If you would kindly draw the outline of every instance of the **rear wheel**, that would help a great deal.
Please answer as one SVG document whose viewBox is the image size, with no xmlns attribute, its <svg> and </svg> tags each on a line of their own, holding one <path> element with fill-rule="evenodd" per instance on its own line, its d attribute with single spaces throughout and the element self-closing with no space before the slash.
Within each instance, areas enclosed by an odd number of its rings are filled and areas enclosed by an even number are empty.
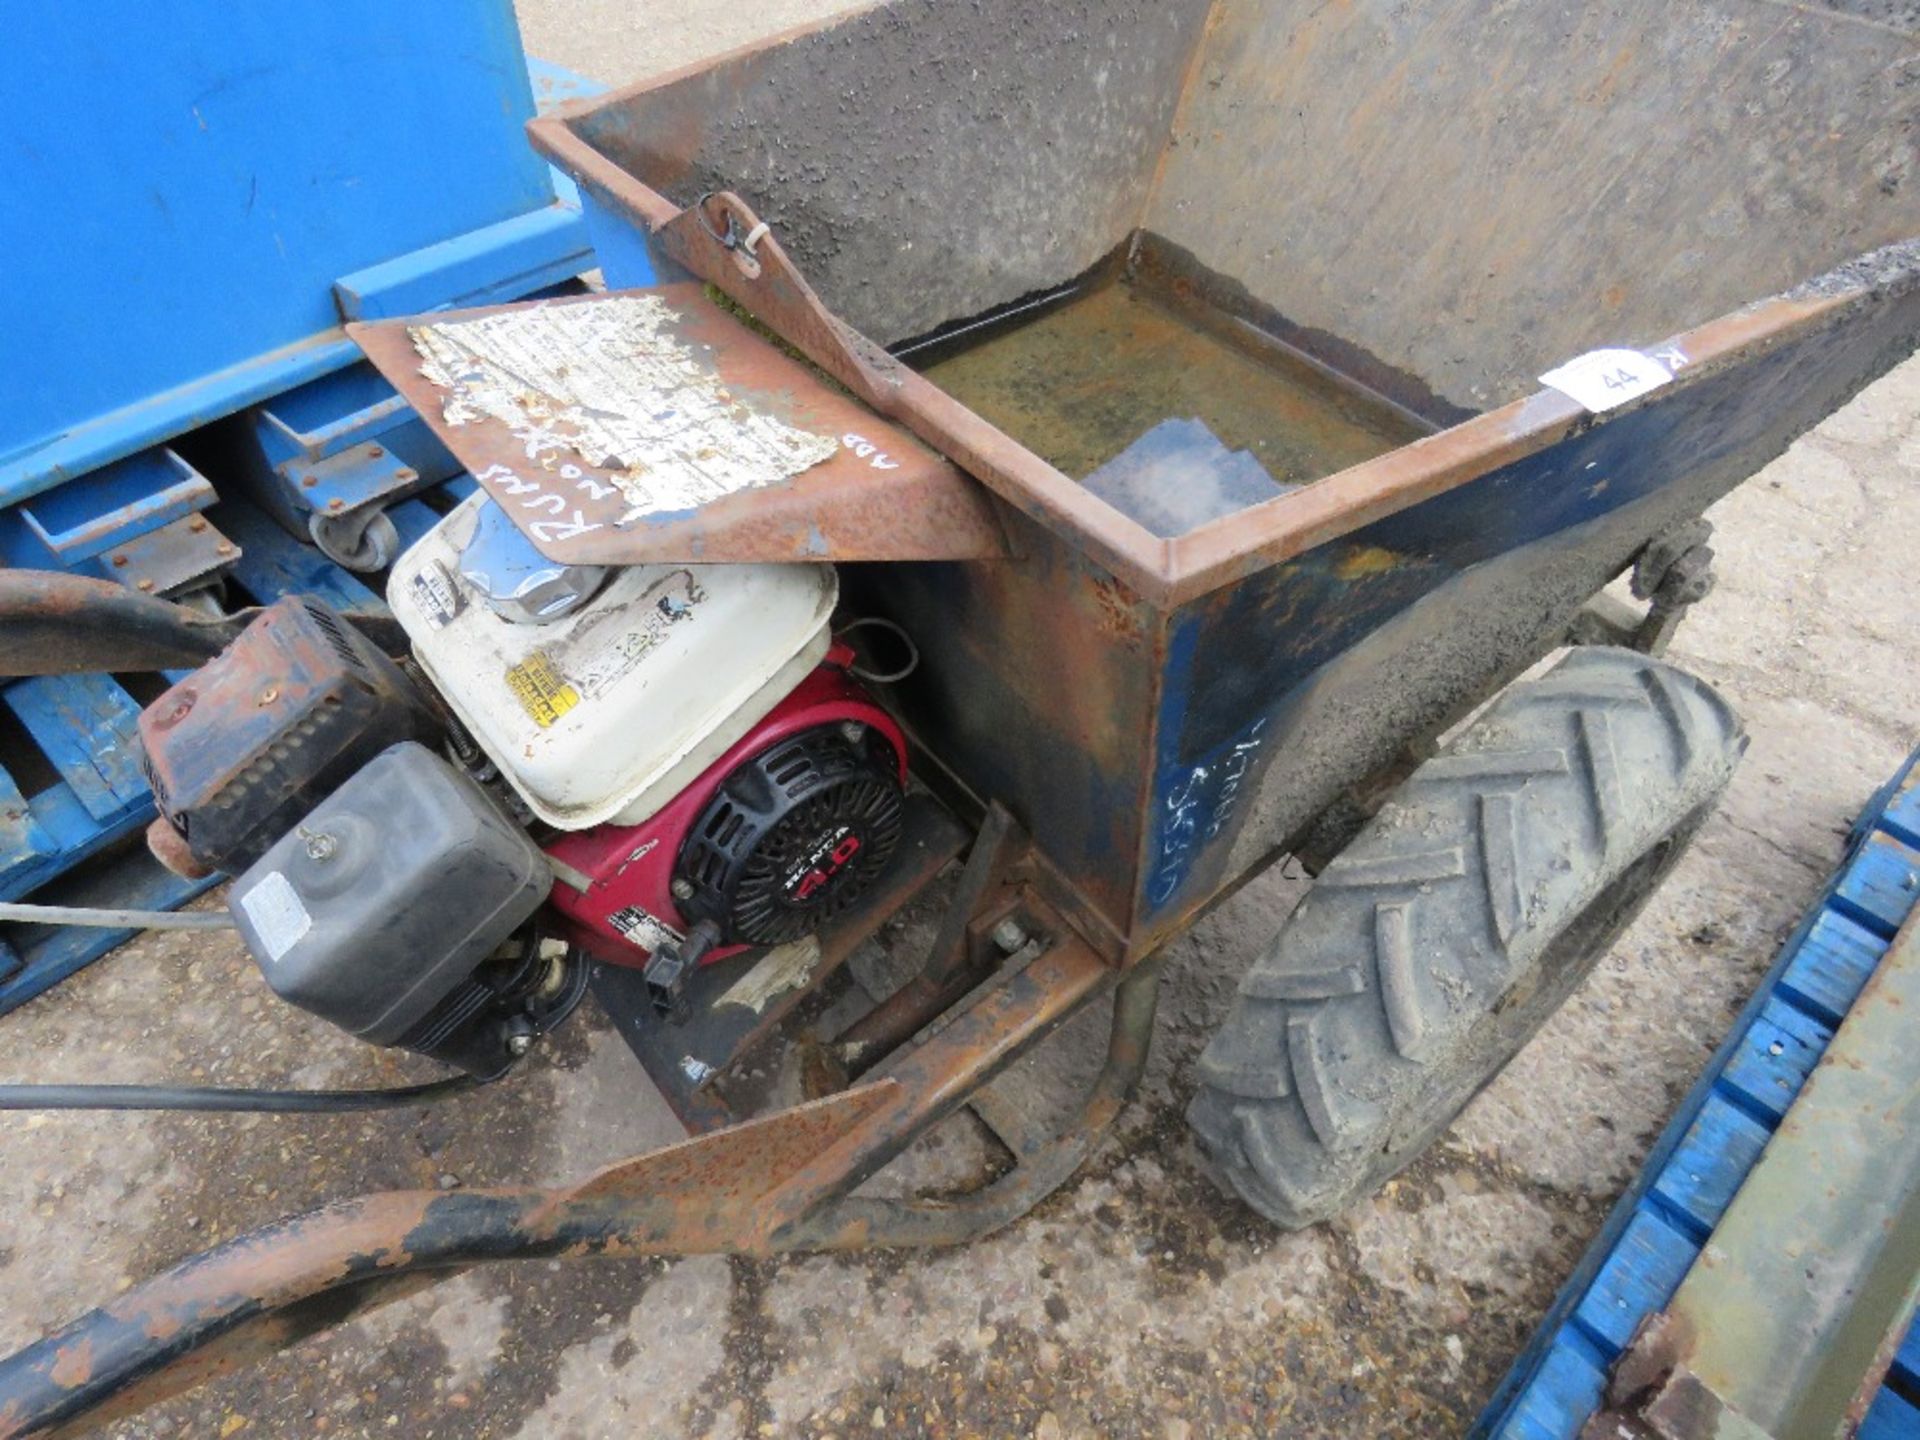
<svg viewBox="0 0 1920 1440">
<path fill-rule="evenodd" d="M 1331 864 L 1242 982 L 1234 1007 L 1202 1056 L 1189 1120 L 1222 1177 L 1259 1213 L 1287 1228 L 1318 1222 L 1372 1191 L 1417 1156 L 1573 991 L 1674 865 L 1728 783 L 1746 740 L 1732 711 L 1705 683 L 1634 651 L 1582 648 L 1541 679 L 1516 685 L 1411 777 Z"/>
</svg>

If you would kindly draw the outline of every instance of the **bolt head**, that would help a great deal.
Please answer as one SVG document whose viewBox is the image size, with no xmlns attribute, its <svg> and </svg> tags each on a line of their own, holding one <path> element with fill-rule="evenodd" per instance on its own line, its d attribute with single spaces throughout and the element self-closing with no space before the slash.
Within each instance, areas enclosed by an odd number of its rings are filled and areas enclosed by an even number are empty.
<svg viewBox="0 0 1920 1440">
<path fill-rule="evenodd" d="M 694 889 L 691 883 L 683 878 L 675 878 L 671 883 L 670 889 L 671 893 L 676 900 L 685 901 L 693 897 Z"/>
<path fill-rule="evenodd" d="M 311 859 L 317 862 L 323 862 L 331 858 L 337 851 L 338 842 L 334 836 L 323 831 L 312 831 L 303 825 L 296 828 L 296 833 L 304 843 L 304 853 Z"/>
<path fill-rule="evenodd" d="M 533 1036 L 523 1033 L 509 1036 L 506 1043 L 508 1052 L 515 1057 L 525 1056 L 531 1049 L 533 1045 Z"/>
</svg>

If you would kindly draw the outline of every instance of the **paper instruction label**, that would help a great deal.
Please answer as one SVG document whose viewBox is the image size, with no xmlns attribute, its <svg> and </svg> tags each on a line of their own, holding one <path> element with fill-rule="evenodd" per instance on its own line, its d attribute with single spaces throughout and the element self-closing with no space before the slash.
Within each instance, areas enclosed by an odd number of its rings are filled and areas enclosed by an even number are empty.
<svg viewBox="0 0 1920 1440">
<path fill-rule="evenodd" d="M 666 641 L 674 625 L 690 621 L 707 597 L 690 570 L 677 570 L 649 588 L 633 605 L 590 611 L 560 646 L 567 674 L 585 700 L 597 699 L 638 667 L 657 648 Z"/>
<path fill-rule="evenodd" d="M 559 670 L 545 652 L 536 650 L 506 670 L 505 679 L 508 688 L 529 716 L 542 728 L 549 728 L 581 702 L 581 694 Z"/>
<path fill-rule="evenodd" d="M 1661 360 L 1634 349 L 1609 348 L 1589 352 L 1539 377 L 1542 383 L 1565 394 L 1595 414 L 1611 410 L 1672 381 L 1674 372 Z"/>
<path fill-rule="evenodd" d="M 313 928 L 311 916 L 284 873 L 276 870 L 268 872 L 259 882 L 239 897 L 238 903 L 264 949 L 267 963 L 276 963 Z"/>
</svg>

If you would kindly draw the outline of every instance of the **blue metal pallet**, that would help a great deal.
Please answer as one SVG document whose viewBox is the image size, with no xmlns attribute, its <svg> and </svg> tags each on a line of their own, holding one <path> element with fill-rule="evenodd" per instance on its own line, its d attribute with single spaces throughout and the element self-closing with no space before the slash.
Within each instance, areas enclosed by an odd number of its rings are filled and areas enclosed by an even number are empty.
<svg viewBox="0 0 1920 1440">
<path fill-rule="evenodd" d="M 1920 756 L 1918 751 L 1862 812 L 1842 863 L 1817 904 L 1806 916 L 1654 1148 L 1636 1183 L 1621 1199 L 1471 1433 L 1492 1440 L 1572 1440 L 1599 1407 L 1610 1371 L 1643 1322 L 1667 1305 L 1910 912 L 1920 891 Z M 1920 1440 L 1920 1326 L 1909 1332 L 1860 1434 L 1873 1440 Z"/>
</svg>

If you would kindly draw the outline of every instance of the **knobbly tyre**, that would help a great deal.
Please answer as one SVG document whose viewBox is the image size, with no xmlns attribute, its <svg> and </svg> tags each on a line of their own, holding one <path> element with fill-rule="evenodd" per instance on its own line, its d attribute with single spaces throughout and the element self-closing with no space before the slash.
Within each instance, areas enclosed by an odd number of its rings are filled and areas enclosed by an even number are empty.
<svg viewBox="0 0 1920 1440">
<path fill-rule="evenodd" d="M 391 567 L 391 621 L 341 616 L 308 598 L 220 618 L 58 575 L 1 576 L 8 672 L 193 667 L 141 719 L 165 860 L 234 874 L 230 907 L 269 984 L 289 1003 L 482 1080 L 510 1071 L 592 986 L 693 1133 L 686 1142 L 547 1189 L 365 1195 L 268 1227 L 149 1281 L 0 1364 L 0 1434 L 96 1425 L 467 1265 L 536 1256 L 740 1253 L 955 1244 L 1013 1221 L 1070 1177 L 1130 1095 L 1146 1057 L 1163 946 L 1261 867 L 1292 854 L 1317 883 L 1251 969 L 1200 1062 L 1188 1116 L 1221 1180 L 1278 1225 L 1318 1222 L 1408 1164 L 1569 993 L 1673 865 L 1728 783 L 1744 741 L 1730 708 L 1658 652 L 1712 575 L 1703 510 L 1913 348 L 1920 329 L 1920 206 L 1901 166 L 1903 36 L 1824 11 L 1628 0 L 1591 31 L 1521 24 L 1488 0 L 1446 0 L 1414 24 L 1386 0 L 1326 12 L 1280 0 L 937 4 L 896 0 L 536 120 L 533 143 L 581 184 L 608 293 L 354 327 L 353 333 L 481 488 Z M 873 1198 L 860 1184 L 1083 1006 L 1112 995 L 1107 1062 L 1068 1124 L 1042 1135 L 1005 1126 L 1006 1173 L 965 1197 Z M 919 974 L 818 1048 L 808 1103 L 756 1114 L 734 1062 L 790 1042 L 781 1024 L 888 914 L 964 853 L 949 908 Z M 761 1008 L 717 1003 L 746 984 Z"/>
</svg>

